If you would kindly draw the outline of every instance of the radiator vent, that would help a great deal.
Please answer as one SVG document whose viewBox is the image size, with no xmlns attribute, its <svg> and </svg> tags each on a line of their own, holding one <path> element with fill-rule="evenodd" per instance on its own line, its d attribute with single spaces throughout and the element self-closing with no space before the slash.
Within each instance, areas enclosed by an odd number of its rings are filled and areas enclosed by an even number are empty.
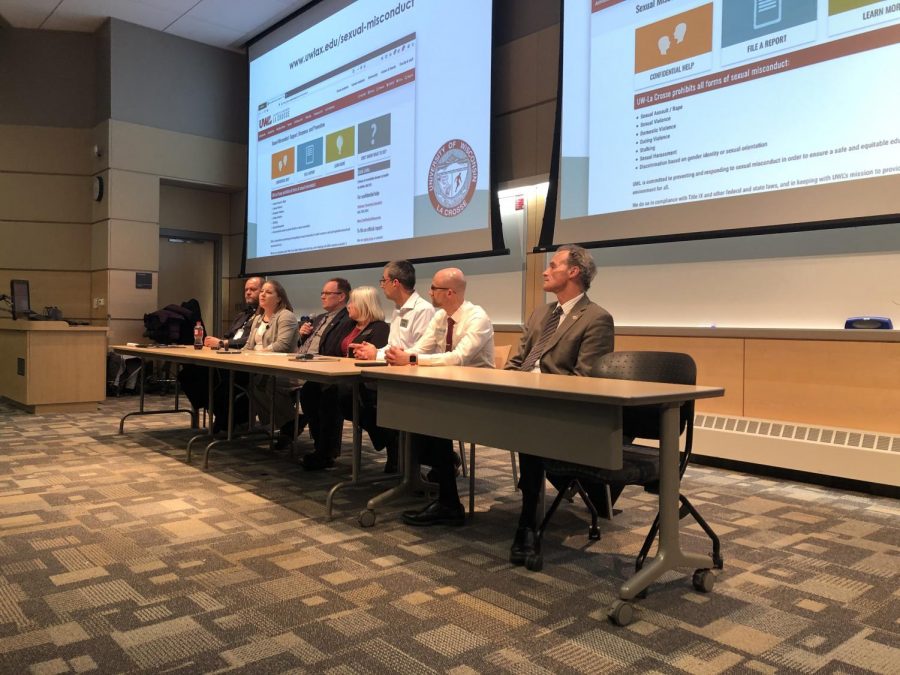
<svg viewBox="0 0 900 675">
<path fill-rule="evenodd" d="M 835 428 L 819 427 L 720 415 L 698 414 L 695 417 L 695 428 L 716 430 L 744 434 L 790 439 L 822 444 L 887 452 L 900 452 L 900 435 L 896 435 Z"/>
</svg>

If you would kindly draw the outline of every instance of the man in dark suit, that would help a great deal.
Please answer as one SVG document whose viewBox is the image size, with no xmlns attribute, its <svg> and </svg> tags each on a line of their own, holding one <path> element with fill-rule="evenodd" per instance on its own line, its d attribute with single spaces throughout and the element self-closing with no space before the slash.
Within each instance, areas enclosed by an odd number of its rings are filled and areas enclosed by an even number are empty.
<svg viewBox="0 0 900 675">
<path fill-rule="evenodd" d="M 543 290 L 556 295 L 556 301 L 537 308 L 527 322 L 517 353 L 508 362 L 505 369 L 582 376 L 590 376 L 597 359 L 614 349 L 614 324 L 610 314 L 587 297 L 586 293 L 596 273 L 596 266 L 588 252 L 580 246 L 564 245 L 557 250 L 543 273 Z M 510 563 L 523 565 L 527 556 L 536 552 L 537 509 L 545 476 L 541 457 L 520 453 L 520 486 L 523 502 L 519 522 L 510 552 Z"/>
<path fill-rule="evenodd" d="M 210 349 L 241 349 L 247 341 L 253 319 L 257 312 L 260 292 L 263 282 L 262 278 L 254 276 L 245 280 L 244 291 L 245 304 L 241 313 L 236 317 L 223 337 L 207 336 L 204 341 L 204 346 Z M 184 392 L 195 409 L 205 408 L 208 404 L 208 370 L 205 366 L 184 365 L 179 372 L 178 379 Z M 214 404 L 215 418 L 214 431 L 223 431 L 227 426 L 227 415 L 229 390 L 224 371 L 217 370 L 214 394 Z M 248 415 L 247 400 L 244 398 L 236 402 L 234 424 L 245 423 Z M 237 385 L 246 388 L 250 377 L 245 373 L 237 373 L 235 381 Z"/>
<path fill-rule="evenodd" d="M 334 459 L 340 452 L 343 420 L 338 406 L 335 387 L 330 388 L 316 382 L 305 382 L 300 391 L 300 399 L 303 416 L 301 424 L 308 421 L 310 433 L 314 442 L 315 450 L 304 455 L 301 461 L 306 470 L 320 470 L 334 466 Z M 321 301 L 324 312 L 313 321 L 300 326 L 301 343 L 298 352 L 334 356 L 342 356 L 340 345 L 344 337 L 352 330 L 354 323 L 349 317 L 346 307 L 351 291 L 350 283 L 344 278 L 332 278 L 325 282 L 321 294 Z"/>
</svg>

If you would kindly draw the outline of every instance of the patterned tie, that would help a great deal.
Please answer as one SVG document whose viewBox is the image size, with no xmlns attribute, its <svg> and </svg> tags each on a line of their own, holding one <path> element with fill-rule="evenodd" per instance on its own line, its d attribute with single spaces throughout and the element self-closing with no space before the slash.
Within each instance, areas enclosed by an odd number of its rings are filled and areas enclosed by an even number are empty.
<svg viewBox="0 0 900 675">
<path fill-rule="evenodd" d="M 542 355 L 556 331 L 559 325 L 559 318 L 562 314 L 562 309 L 558 303 L 556 307 L 547 318 L 544 325 L 543 330 L 538 341 L 534 344 L 520 367 L 520 371 L 525 372 L 530 372 Z"/>
<path fill-rule="evenodd" d="M 449 352 L 453 350 L 452 342 L 453 334 L 453 330 L 455 322 L 452 318 L 448 317 L 447 322 L 447 330 L 446 339 L 445 352 Z"/>
<path fill-rule="evenodd" d="M 330 320 L 330 314 L 324 314 L 316 319 L 313 332 L 306 341 L 299 346 L 298 353 L 305 353 L 318 354 L 322 335 Z"/>
</svg>

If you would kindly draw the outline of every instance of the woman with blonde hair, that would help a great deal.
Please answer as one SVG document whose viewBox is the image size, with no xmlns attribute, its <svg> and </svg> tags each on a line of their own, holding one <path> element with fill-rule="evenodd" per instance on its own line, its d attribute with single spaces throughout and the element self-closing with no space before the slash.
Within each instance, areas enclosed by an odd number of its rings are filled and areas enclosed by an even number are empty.
<svg viewBox="0 0 900 675">
<path fill-rule="evenodd" d="M 341 385 L 324 385 L 320 387 L 305 387 L 301 392 L 301 403 L 304 415 L 317 420 L 315 426 L 317 431 L 314 436 L 315 450 L 302 458 L 303 467 L 308 470 L 320 470 L 334 466 L 334 460 L 340 453 L 344 418 L 340 402 Z M 378 292 L 371 286 L 363 286 L 352 289 L 347 306 L 348 318 L 336 330 L 341 330 L 340 356 L 353 356 L 350 344 L 366 341 L 378 347 L 386 345 L 389 333 L 389 326 L 384 320 L 384 313 L 378 298 Z"/>
</svg>

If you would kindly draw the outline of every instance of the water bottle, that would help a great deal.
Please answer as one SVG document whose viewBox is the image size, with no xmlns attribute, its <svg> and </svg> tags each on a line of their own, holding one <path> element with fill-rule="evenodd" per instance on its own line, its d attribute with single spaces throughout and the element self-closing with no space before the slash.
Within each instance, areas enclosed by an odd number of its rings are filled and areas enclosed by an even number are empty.
<svg viewBox="0 0 900 675">
<path fill-rule="evenodd" d="M 195 326 L 193 330 L 194 342 L 194 349 L 198 350 L 203 348 L 204 344 L 204 330 L 202 325 L 200 321 L 197 321 Z"/>
</svg>

